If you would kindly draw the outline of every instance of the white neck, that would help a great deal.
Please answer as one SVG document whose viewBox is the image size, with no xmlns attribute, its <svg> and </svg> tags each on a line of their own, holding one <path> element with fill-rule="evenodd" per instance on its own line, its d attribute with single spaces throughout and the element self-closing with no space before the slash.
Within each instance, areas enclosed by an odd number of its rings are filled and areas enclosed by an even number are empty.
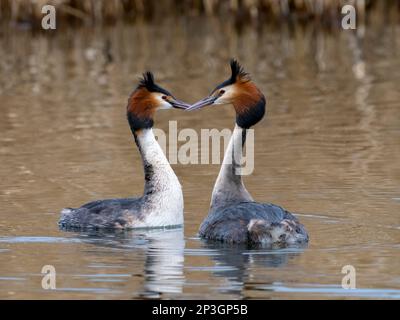
<svg viewBox="0 0 400 320">
<path fill-rule="evenodd" d="M 146 212 L 151 216 L 156 217 L 158 223 L 162 225 L 175 225 L 183 223 L 183 197 L 180 183 L 163 152 L 156 140 L 152 128 L 144 129 L 134 135 L 142 157 L 144 167 L 145 179 L 145 184 L 143 197 Z"/>
<path fill-rule="evenodd" d="M 211 209 L 226 205 L 232 202 L 247 201 L 253 201 L 252 197 L 246 189 L 242 181 L 240 164 L 242 163 L 242 156 L 246 135 L 246 131 L 237 125 L 236 124 L 233 133 L 224 156 L 223 162 L 213 190 L 211 202 Z"/>
</svg>

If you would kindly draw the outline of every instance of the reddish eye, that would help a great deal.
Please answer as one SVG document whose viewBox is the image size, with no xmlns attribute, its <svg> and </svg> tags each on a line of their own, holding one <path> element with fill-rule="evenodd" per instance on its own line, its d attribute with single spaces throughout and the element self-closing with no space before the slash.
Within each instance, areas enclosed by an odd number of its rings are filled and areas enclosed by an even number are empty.
<svg viewBox="0 0 400 320">
<path fill-rule="evenodd" d="M 221 95 L 225 93 L 225 90 L 220 90 L 219 94 Z"/>
<path fill-rule="evenodd" d="M 163 95 L 162 98 L 164 100 L 168 99 L 167 98 L 167 96 Z"/>
</svg>

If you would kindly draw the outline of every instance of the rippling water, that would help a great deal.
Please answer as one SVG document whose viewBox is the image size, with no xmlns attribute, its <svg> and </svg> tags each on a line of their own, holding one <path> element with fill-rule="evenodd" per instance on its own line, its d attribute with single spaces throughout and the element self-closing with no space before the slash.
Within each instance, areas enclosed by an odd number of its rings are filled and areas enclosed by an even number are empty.
<svg viewBox="0 0 400 320">
<path fill-rule="evenodd" d="M 365 38 L 358 38 L 351 32 L 320 32 L 312 29 L 278 30 L 246 28 L 237 33 L 229 23 L 194 18 L 151 25 L 141 24 L 101 29 L 58 30 L 54 33 L 32 34 L 26 31 L 0 33 L 0 259 L 0 298 L 343 298 L 400 298 L 400 71 L 400 30 L 398 26 L 380 26 L 366 30 Z M 212 188 L 219 169 L 218 165 L 173 165 L 183 186 L 185 199 L 185 229 L 137 231 L 118 234 L 60 232 L 57 226 L 60 209 L 65 206 L 78 206 L 91 200 L 141 194 L 143 186 L 142 166 L 125 118 L 126 100 L 142 71 L 152 69 L 160 82 L 180 99 L 192 102 L 204 96 L 216 84 L 228 76 L 227 62 L 231 56 L 238 57 L 268 98 L 268 117 L 255 127 L 255 172 L 244 181 L 256 200 L 276 203 L 298 214 L 310 233 L 310 243 L 306 248 L 267 249 L 250 249 L 206 243 L 197 238 L 197 229 L 207 212 Z M 168 120 L 177 120 L 178 129 L 233 128 L 234 112 L 228 105 L 192 113 L 176 111 L 158 113 L 156 126 L 168 131 Z M 41 289 L 43 265 L 53 265 L 57 272 L 57 290 Z M 352 265 L 356 268 L 357 290 L 346 290 L 341 287 L 343 265 Z"/>
</svg>

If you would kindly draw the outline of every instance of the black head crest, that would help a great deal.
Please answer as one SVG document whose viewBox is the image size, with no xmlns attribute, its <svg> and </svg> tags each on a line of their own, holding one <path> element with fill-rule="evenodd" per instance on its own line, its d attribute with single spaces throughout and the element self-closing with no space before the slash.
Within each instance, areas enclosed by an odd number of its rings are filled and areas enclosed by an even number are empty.
<svg viewBox="0 0 400 320">
<path fill-rule="evenodd" d="M 251 80 L 250 75 L 246 72 L 244 71 L 243 67 L 239 64 L 237 60 L 233 59 L 230 60 L 231 73 L 231 77 L 220 84 L 213 90 L 211 94 L 215 92 L 217 90 L 229 85 L 233 85 L 235 83 L 239 80 L 241 82 L 247 82 Z"/>
<path fill-rule="evenodd" d="M 148 71 L 146 72 L 145 72 L 139 82 L 138 89 L 142 88 L 146 88 L 148 91 L 153 92 L 159 92 L 163 94 L 170 95 L 172 94 L 155 83 L 154 76 L 152 72 Z"/>
<path fill-rule="evenodd" d="M 232 58 L 230 62 L 231 72 L 231 80 L 230 78 L 231 83 L 234 83 L 238 78 L 243 81 L 250 81 L 250 77 L 248 73 L 244 71 L 243 67 L 241 66 L 237 60 L 233 59 Z"/>
<path fill-rule="evenodd" d="M 138 87 L 141 88 L 145 88 L 149 90 L 149 91 L 153 91 L 151 89 L 155 87 L 154 77 L 153 73 L 148 71 L 148 72 L 143 73 L 142 77 L 140 80 Z"/>
</svg>

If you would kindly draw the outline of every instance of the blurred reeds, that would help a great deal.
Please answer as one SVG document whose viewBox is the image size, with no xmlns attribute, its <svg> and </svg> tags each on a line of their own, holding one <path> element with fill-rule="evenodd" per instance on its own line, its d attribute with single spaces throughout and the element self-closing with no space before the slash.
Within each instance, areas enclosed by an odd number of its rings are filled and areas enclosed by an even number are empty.
<svg viewBox="0 0 400 320">
<path fill-rule="evenodd" d="M 181 15 L 190 17 L 202 15 L 233 19 L 237 22 L 252 23 L 275 22 L 279 23 L 286 22 L 293 23 L 322 22 L 327 25 L 338 25 L 341 17 L 341 6 L 351 3 L 356 8 L 358 16 L 363 21 L 370 11 L 381 11 L 386 14 L 393 11 L 398 13 L 400 9 L 400 0 L 0 0 L 0 21 L 9 22 L 14 25 L 22 24 L 39 25 L 43 16 L 41 9 L 43 5 L 50 4 L 56 6 L 57 21 L 73 21 L 79 23 L 92 25 L 105 24 L 110 24 L 120 21 L 132 22 L 138 19 L 161 19 L 166 16 L 176 17 Z"/>
</svg>

